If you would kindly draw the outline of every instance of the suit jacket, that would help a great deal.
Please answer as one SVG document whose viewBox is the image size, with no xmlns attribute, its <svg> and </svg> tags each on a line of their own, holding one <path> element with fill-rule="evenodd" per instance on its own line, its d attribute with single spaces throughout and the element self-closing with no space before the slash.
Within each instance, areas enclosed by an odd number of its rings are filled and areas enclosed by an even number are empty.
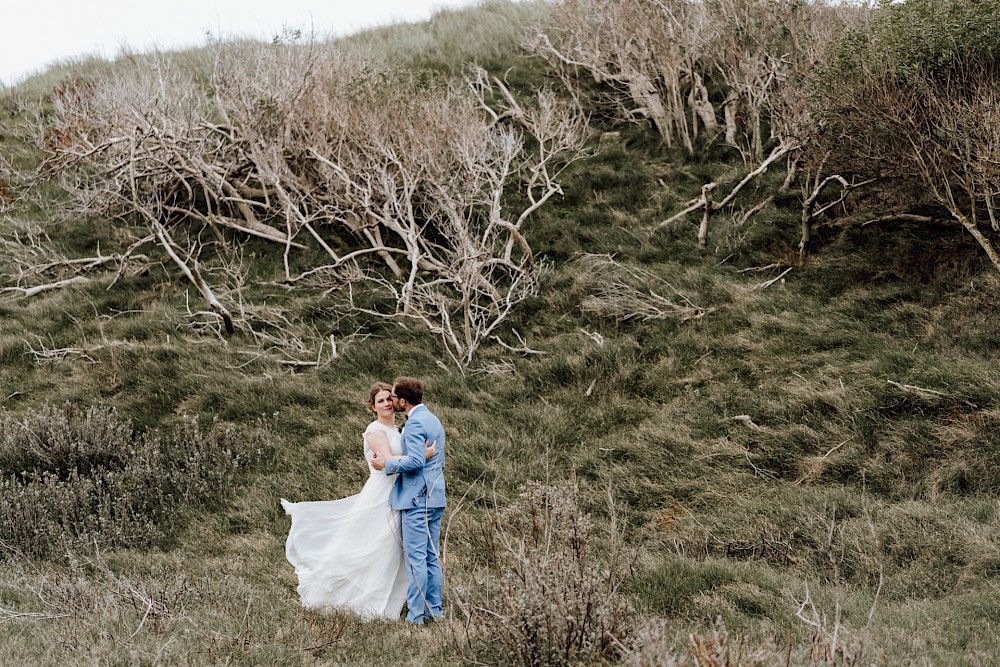
<svg viewBox="0 0 1000 667">
<path fill-rule="evenodd" d="M 402 432 L 401 443 L 403 458 L 386 460 L 385 474 L 399 473 L 388 498 L 391 509 L 404 510 L 420 507 L 429 508 L 442 508 L 446 506 L 444 473 L 445 461 L 445 433 L 440 421 L 421 403 L 412 409 Z M 425 443 L 436 442 L 435 455 L 425 462 Z"/>
</svg>

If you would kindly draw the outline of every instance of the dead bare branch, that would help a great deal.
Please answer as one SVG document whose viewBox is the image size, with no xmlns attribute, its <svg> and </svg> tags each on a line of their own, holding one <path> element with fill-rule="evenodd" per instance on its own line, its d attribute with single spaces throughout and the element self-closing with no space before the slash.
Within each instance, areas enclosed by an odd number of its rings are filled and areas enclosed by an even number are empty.
<svg viewBox="0 0 1000 667">
<path fill-rule="evenodd" d="M 798 149 L 798 144 L 791 142 L 782 142 L 773 148 L 767 158 L 746 174 L 736 183 L 722 200 L 715 204 L 712 199 L 712 193 L 719 184 L 715 182 L 704 185 L 702 189 L 702 196 L 688 205 L 685 209 L 657 225 L 655 229 L 661 228 L 670 224 L 699 209 L 703 209 L 703 215 L 698 232 L 698 247 L 703 250 L 707 244 L 708 228 L 710 219 L 714 211 L 730 205 L 744 187 L 767 171 L 770 166 L 793 151 Z"/>
<path fill-rule="evenodd" d="M 794 267 L 788 267 L 777 276 L 769 280 L 759 284 L 750 289 L 755 290 L 761 290 L 765 289 L 778 282 L 782 280 L 786 274 L 790 272 Z"/>
<path fill-rule="evenodd" d="M 956 399 L 952 396 L 946 393 L 936 390 L 930 389 L 908 384 L 901 383 L 891 380 L 887 380 L 887 384 L 894 386 L 905 391 L 914 392 L 920 394 L 931 395 L 948 398 L 962 402 L 970 407 L 978 409 L 978 405 L 963 399 Z"/>
<path fill-rule="evenodd" d="M 207 87 L 166 56 L 159 56 L 154 67 L 117 72 L 115 78 L 64 89 L 54 99 L 55 112 L 45 120 L 39 146 L 47 154 L 42 169 L 60 178 L 78 213 L 97 214 L 116 221 L 134 237 L 153 240 L 205 300 L 228 334 L 239 328 L 260 344 L 289 352 L 283 363 L 312 366 L 316 357 L 297 347 L 297 335 L 276 334 L 276 340 L 264 340 L 250 323 L 263 316 L 266 330 L 289 332 L 300 329 L 244 301 L 243 291 L 213 283 L 212 272 L 233 283 L 226 270 L 243 238 L 251 237 L 281 244 L 283 281 L 288 289 L 317 289 L 350 305 L 341 276 L 351 273 L 391 299 L 389 307 L 354 310 L 359 314 L 414 318 L 441 338 L 456 364 L 467 365 L 482 341 L 497 340 L 498 328 L 515 306 L 536 292 L 540 270 L 522 227 L 562 191 L 558 180 L 569 165 L 585 156 L 586 119 L 547 90 L 530 99 L 517 99 L 503 80 L 474 67 L 464 85 L 377 68 L 326 45 L 219 46 Z M 299 236 L 303 231 L 333 261 L 293 271 L 296 253 L 308 247 Z M 188 310 L 193 325 L 217 331 L 210 314 Z M 85 259 L 57 259 L 66 270 L 88 265 Z"/>
<path fill-rule="evenodd" d="M 581 310 L 623 322 L 633 320 L 677 319 L 681 321 L 698 320 L 716 309 L 697 306 L 689 298 L 660 277 L 644 269 L 623 265 L 607 255 L 584 255 L 580 261 L 586 268 L 585 275 L 596 278 L 595 291 L 581 302 Z M 672 292 L 674 297 L 663 296 L 659 292 Z M 654 289 L 646 285 L 655 285 Z"/>
<path fill-rule="evenodd" d="M 85 284 L 91 282 L 91 278 L 84 276 L 77 276 L 75 277 L 66 279 L 47 284 L 37 285 L 29 288 L 14 286 L 0 289 L 0 293 L 5 292 L 20 292 L 20 295 L 27 298 L 34 296 L 40 293 L 73 285 Z"/>
</svg>

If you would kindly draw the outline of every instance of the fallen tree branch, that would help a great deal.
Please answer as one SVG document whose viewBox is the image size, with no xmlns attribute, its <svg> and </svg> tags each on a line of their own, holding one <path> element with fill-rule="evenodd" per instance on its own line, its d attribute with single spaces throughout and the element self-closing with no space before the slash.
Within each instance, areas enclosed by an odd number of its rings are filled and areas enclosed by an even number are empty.
<svg viewBox="0 0 1000 667">
<path fill-rule="evenodd" d="M 751 288 L 752 290 L 761 289 L 765 289 L 775 283 L 782 279 L 787 273 L 791 271 L 793 267 L 789 267 L 776 277 L 770 280 L 755 286 L 756 287 Z"/>
<path fill-rule="evenodd" d="M 684 209 L 657 225 L 657 229 L 668 225 L 684 217 L 688 214 L 703 207 L 706 203 L 705 195 L 706 187 L 710 191 L 718 185 L 716 181 L 703 186 L 702 191 L 702 196 L 689 201 Z"/>
<path fill-rule="evenodd" d="M 672 285 L 649 271 L 616 262 L 611 256 L 587 255 L 580 260 L 587 275 L 600 276 L 596 281 L 596 291 L 584 299 L 579 306 L 583 311 L 614 319 L 618 322 L 637 320 L 645 321 L 675 318 L 683 322 L 700 319 L 717 309 L 698 306 L 689 298 Z M 662 286 L 677 296 L 678 300 L 662 296 L 652 289 L 636 287 L 635 283 L 652 283 Z"/>
<path fill-rule="evenodd" d="M 738 270 L 737 273 L 757 272 L 766 271 L 777 268 L 781 268 L 785 266 L 782 262 L 776 262 L 771 264 L 763 266 L 757 267 L 750 267 Z"/>
<path fill-rule="evenodd" d="M 757 431 L 763 431 L 764 429 L 760 426 L 755 423 L 749 415 L 738 415 L 733 417 L 732 416 L 732 420 L 746 426 L 752 430 Z"/>
<path fill-rule="evenodd" d="M 882 222 L 901 221 L 905 222 L 928 223 L 950 223 L 951 220 L 922 215 L 903 213 L 897 213 L 884 216 L 866 221 L 860 225 L 865 226 Z"/>
<path fill-rule="evenodd" d="M 853 191 L 870 184 L 878 180 L 873 178 L 858 182 L 850 182 L 839 174 L 834 174 L 824 178 L 816 184 L 812 191 L 805 197 L 802 205 L 801 222 L 801 235 L 799 247 L 801 258 L 805 258 L 811 238 L 811 234 L 814 220 L 830 209 L 844 202 Z M 841 187 L 840 195 L 835 199 L 817 208 L 816 203 L 826 186 L 832 183 L 838 183 Z"/>
<path fill-rule="evenodd" d="M 85 270 L 97 267 L 110 262 L 120 262 L 131 258 L 128 255 L 123 254 L 119 255 L 101 256 L 60 260 L 53 261 L 36 266 L 29 267 L 28 273 L 40 273 L 55 268 L 64 266 L 69 267 L 77 267 Z M 135 256 L 139 258 L 149 259 L 144 256 Z"/>
<path fill-rule="evenodd" d="M 195 285 L 214 311 L 220 316 L 223 321 L 227 334 L 231 335 L 236 332 L 230 312 L 218 300 L 211 288 L 202 277 L 196 265 L 190 268 L 176 252 L 172 240 L 164 227 L 157 220 L 150 220 L 161 243 L 171 258 L 191 282 Z"/>
<path fill-rule="evenodd" d="M 40 293 L 73 285 L 85 284 L 91 282 L 91 278 L 84 276 L 77 276 L 47 284 L 38 285 L 30 288 L 14 286 L 0 289 L 0 292 L 17 291 L 21 292 L 21 296 L 26 298 L 35 296 Z"/>
<path fill-rule="evenodd" d="M 979 406 L 969 401 L 963 399 L 959 399 L 951 395 L 935 390 L 921 387 L 913 385 L 905 384 L 890 380 L 886 380 L 888 384 L 894 386 L 903 390 L 918 393 L 934 395 L 959 401 L 973 408 L 978 409 Z"/>
<path fill-rule="evenodd" d="M 775 147 L 768 156 L 757 167 L 746 174 L 730 191 L 722 200 L 716 203 L 712 199 L 712 193 L 718 186 L 717 181 L 703 185 L 701 197 L 690 202 L 685 209 L 656 225 L 654 231 L 670 224 L 699 209 L 705 210 L 698 231 L 698 249 L 704 249 L 707 244 L 708 227 L 711 216 L 715 211 L 724 208 L 729 205 L 746 185 L 766 172 L 773 163 L 799 147 L 797 143 L 791 142 L 782 142 Z"/>
<path fill-rule="evenodd" d="M 545 351 L 535 350 L 527 346 L 526 342 L 522 336 L 514 329 L 513 334 L 520 342 L 522 347 L 514 347 L 504 342 L 499 335 L 494 335 L 490 337 L 497 342 L 500 346 L 507 350 L 515 353 L 524 354 L 542 355 L 547 354 Z"/>
</svg>

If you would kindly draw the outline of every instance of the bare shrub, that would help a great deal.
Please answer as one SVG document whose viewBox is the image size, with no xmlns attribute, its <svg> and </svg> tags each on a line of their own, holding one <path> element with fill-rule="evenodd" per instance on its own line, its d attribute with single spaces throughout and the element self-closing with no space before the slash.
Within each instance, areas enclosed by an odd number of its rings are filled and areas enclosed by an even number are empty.
<svg viewBox="0 0 1000 667">
<path fill-rule="evenodd" d="M 8 160 L 0 155 L 0 212 L 4 211 L 11 203 L 14 199 L 14 195 L 11 184 L 13 173 Z"/>
<path fill-rule="evenodd" d="M 0 289 L 0 294 L 13 293 L 25 296 L 33 296 L 42 292 L 75 284 L 84 284 L 91 280 L 87 274 L 93 269 L 110 265 L 120 265 L 121 255 L 100 255 L 92 258 L 70 259 L 57 250 L 43 225 L 8 218 L 6 222 L 7 232 L 0 237 L 0 277 L 12 285 Z"/>
<path fill-rule="evenodd" d="M 623 119 L 649 121 L 668 146 L 678 143 L 692 153 L 700 128 L 711 134 L 717 132 L 718 122 L 704 82 L 704 71 L 699 65 L 710 29 L 700 4 L 680 0 L 661 2 L 634 0 L 613 3 L 607 0 L 565 0 L 555 4 L 549 21 L 531 43 L 532 49 L 550 63 L 577 96 L 590 97 L 586 82 L 581 79 L 581 71 L 588 74 L 603 88 L 601 98 Z"/>
<path fill-rule="evenodd" d="M 475 575 L 467 590 L 452 592 L 463 617 L 451 624 L 458 650 L 465 658 L 481 663 L 534 666 L 597 664 L 616 660 L 620 656 L 631 631 L 631 608 L 621 589 L 624 579 L 618 532 L 612 508 L 611 537 L 605 553 L 600 554 L 590 518 L 580 510 L 575 489 L 530 482 L 515 503 L 469 531 L 475 531 L 482 543 L 477 551 L 486 554 L 485 570 Z"/>
<path fill-rule="evenodd" d="M 181 508 L 216 499 L 231 487 L 238 471 L 261 461 L 271 448 L 261 430 L 243 432 L 218 422 L 205 429 L 196 417 L 185 417 L 176 431 L 166 435 L 155 432 L 138 432 L 112 409 L 96 407 L 83 409 L 67 404 L 61 408 L 49 406 L 19 414 L 0 412 L 0 493 L 6 510 L 0 518 L 0 542 L 29 556 L 44 556 L 83 546 L 133 546 L 167 539 L 183 522 Z"/>
<path fill-rule="evenodd" d="M 744 168 L 732 183 L 712 182 L 704 184 L 701 195 L 683 204 L 680 211 L 659 224 L 659 228 L 700 209 L 703 213 L 698 234 L 698 248 L 706 249 L 709 223 L 714 211 L 735 204 L 736 197 L 749 183 L 758 183 L 769 168 L 784 164 L 785 182 L 743 213 L 748 218 L 766 208 L 778 193 L 787 192 L 797 177 L 802 144 L 817 129 L 808 109 L 806 79 L 844 29 L 859 13 L 855 8 L 818 1 L 776 0 L 722 0 L 710 3 L 687 0 L 565 0 L 556 4 L 551 18 L 530 45 L 550 63 L 576 97 L 614 108 L 620 119 L 649 122 L 668 147 L 678 144 L 693 155 L 720 137 L 740 156 Z"/>
<path fill-rule="evenodd" d="M 103 215 L 133 229 L 140 246 L 156 244 L 199 291 L 226 332 L 254 330 L 246 302 L 237 310 L 234 292 L 220 293 L 207 276 L 212 263 L 232 263 L 233 239 L 251 236 L 281 246 L 280 281 L 294 288 L 329 288 L 356 280 L 388 301 L 388 307 L 366 309 L 368 316 L 415 318 L 439 334 L 450 356 L 460 367 L 469 363 L 481 341 L 493 335 L 514 306 L 537 291 L 538 271 L 521 228 L 531 215 L 561 191 L 557 178 L 563 168 L 583 155 L 585 119 L 550 93 L 542 92 L 530 104 L 516 100 L 498 79 L 473 69 L 467 82 L 448 81 L 431 74 L 375 68 L 328 45 L 275 43 L 271 45 L 219 47 L 207 82 L 163 56 L 150 67 L 119 71 L 110 79 L 67 86 L 55 95 L 56 112 L 45 123 L 38 143 L 48 152 L 42 173 L 56 173 L 74 198 L 73 212 Z M 349 292 L 333 290 L 352 310 L 359 311 Z M 302 258 L 310 258 L 306 270 L 297 270 Z"/>
<path fill-rule="evenodd" d="M 181 573 L 168 583 L 137 582 L 116 573 L 97 549 L 91 550 L 89 555 L 67 554 L 67 568 L 44 567 L 45 571 L 24 554 L 5 544 L 3 548 L 5 578 L 0 581 L 0 586 L 9 586 L 22 592 L 22 603 L 17 605 L 6 602 L 0 605 L 0 623 L 22 620 L 34 620 L 38 621 L 72 619 L 79 620 L 96 612 L 102 616 L 115 615 L 124 610 L 137 614 L 138 632 L 145 623 L 155 627 L 166 618 L 174 617 L 182 612 L 187 598 L 195 593 L 194 588 Z"/>
<path fill-rule="evenodd" d="M 897 65 L 881 63 L 865 64 L 863 78 L 854 89 L 833 91 L 825 103 L 832 105 L 824 111 L 834 124 L 843 125 L 844 105 L 851 99 L 867 108 L 847 121 L 859 131 L 841 132 L 828 138 L 823 147 L 834 155 L 832 160 L 853 170 L 858 176 L 898 194 L 894 211 L 904 215 L 931 204 L 944 213 L 938 219 L 956 221 L 976 240 L 993 265 L 1000 270 L 1000 253 L 996 231 L 1000 231 L 996 201 L 1000 179 L 1000 134 L 996 130 L 996 121 L 1000 114 L 1000 90 L 996 62 L 954 63 L 952 72 L 944 75 L 925 69 L 914 77 L 894 70 Z M 856 116 L 866 116 L 867 123 Z"/>
<path fill-rule="evenodd" d="M 693 154 L 700 131 L 710 143 L 720 132 L 727 143 L 739 151 L 748 167 L 761 163 L 768 142 L 787 136 L 783 122 L 772 122 L 771 114 L 787 83 L 797 84 L 796 75 L 814 63 L 839 30 L 840 14 L 822 2 L 755 0 L 725 0 L 708 4 L 683 0 L 628 0 L 620 3 L 607 0 L 565 0 L 556 4 L 550 19 L 531 44 L 534 50 L 548 61 L 578 95 L 587 95 L 580 71 L 590 74 L 626 118 L 647 118 L 669 147 L 676 141 Z"/>
</svg>

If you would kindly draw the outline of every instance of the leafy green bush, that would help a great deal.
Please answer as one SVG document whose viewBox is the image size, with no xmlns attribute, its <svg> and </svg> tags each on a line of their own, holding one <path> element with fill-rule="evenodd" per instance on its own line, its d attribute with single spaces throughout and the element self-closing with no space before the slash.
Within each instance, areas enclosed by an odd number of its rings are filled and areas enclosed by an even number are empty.
<svg viewBox="0 0 1000 667">
<path fill-rule="evenodd" d="M 994 130 L 1000 106 L 1000 5 L 972 0 L 913 0 L 903 3 L 882 3 L 866 25 L 846 34 L 829 66 L 819 68 L 811 101 L 817 128 L 811 159 L 833 172 L 880 184 L 879 198 L 890 214 L 918 213 L 925 223 L 937 219 L 958 221 L 976 240 L 996 267 L 1000 268 L 996 233 L 1000 230 L 994 198 L 1000 139 Z"/>
<path fill-rule="evenodd" d="M 928 67 L 941 73 L 953 70 L 957 63 L 970 58 L 1000 59 L 1000 4 L 978 0 L 908 0 L 904 3 L 883 3 L 876 14 L 869 33 L 855 33 L 854 43 L 863 43 L 912 73 L 919 74 L 919 68 Z"/>
<path fill-rule="evenodd" d="M 0 538 L 6 545 L 28 555 L 43 556 L 68 548 L 92 544 L 121 547 L 159 542 L 171 536 L 186 518 L 185 508 L 219 498 L 231 486 L 239 470 L 259 462 L 271 448 L 260 429 L 244 433 L 231 426 L 214 422 L 205 429 L 196 417 L 185 417 L 177 430 L 166 435 L 153 431 L 135 431 L 129 420 L 120 417 L 114 409 L 101 407 L 79 408 L 67 403 L 62 409 L 51 405 L 19 415 L 6 412 L 0 414 L 0 497 L 6 510 L 0 518 Z"/>
</svg>

